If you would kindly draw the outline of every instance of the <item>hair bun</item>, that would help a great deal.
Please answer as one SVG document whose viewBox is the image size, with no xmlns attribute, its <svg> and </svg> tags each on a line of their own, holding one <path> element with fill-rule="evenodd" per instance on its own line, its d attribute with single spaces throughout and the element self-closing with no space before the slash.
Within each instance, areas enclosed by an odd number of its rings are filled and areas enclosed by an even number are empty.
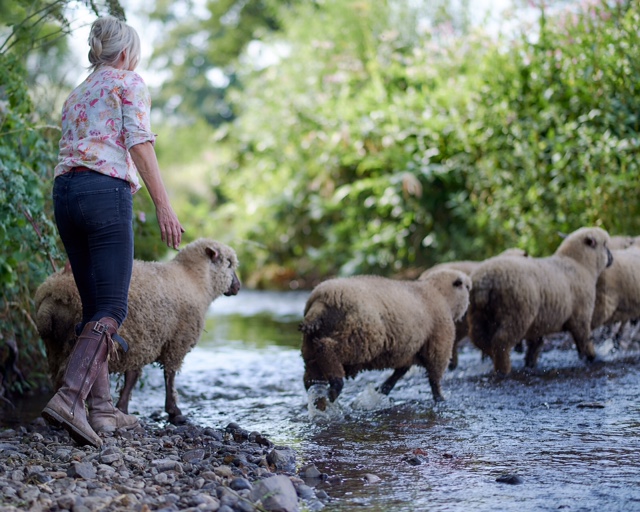
<svg viewBox="0 0 640 512">
<path fill-rule="evenodd" d="M 99 38 L 94 35 L 90 39 L 90 44 L 91 50 L 96 58 L 99 58 L 101 55 L 103 50 L 102 46 L 102 42 Z"/>
</svg>

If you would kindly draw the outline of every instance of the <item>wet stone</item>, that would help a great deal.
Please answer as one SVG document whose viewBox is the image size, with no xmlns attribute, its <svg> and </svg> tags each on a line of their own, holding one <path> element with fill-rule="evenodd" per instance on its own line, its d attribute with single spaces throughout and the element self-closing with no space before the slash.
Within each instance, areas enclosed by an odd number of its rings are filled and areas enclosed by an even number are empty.
<svg viewBox="0 0 640 512">
<path fill-rule="evenodd" d="M 496 478 L 496 482 L 514 485 L 522 484 L 524 481 L 520 476 L 513 474 L 504 474 Z"/>
<path fill-rule="evenodd" d="M 299 472 L 299 477 L 307 479 L 318 479 L 322 478 L 322 474 L 313 463 L 302 467 Z"/>
</svg>

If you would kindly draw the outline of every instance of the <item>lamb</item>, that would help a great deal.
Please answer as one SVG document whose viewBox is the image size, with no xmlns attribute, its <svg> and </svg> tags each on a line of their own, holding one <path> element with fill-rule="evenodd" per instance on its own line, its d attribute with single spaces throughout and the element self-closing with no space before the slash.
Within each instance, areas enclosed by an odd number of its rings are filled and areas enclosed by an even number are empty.
<svg viewBox="0 0 640 512">
<path fill-rule="evenodd" d="M 217 241 L 201 238 L 187 245 L 170 261 L 166 263 L 135 261 L 129 293 L 129 314 L 118 333 L 129 343 L 129 350 L 125 353 L 119 348 L 118 357 L 110 359 L 109 370 L 113 373 L 125 373 L 125 381 L 116 406 L 126 414 L 132 391 L 145 365 L 156 362 L 163 367 L 166 393 L 165 408 L 172 423 L 182 423 L 186 420 L 177 404 L 175 377 L 187 353 L 196 345 L 204 328 L 205 316 L 212 302 L 221 295 L 236 295 L 241 287 L 236 272 L 238 261 L 233 249 Z M 50 276 L 36 291 L 35 299 L 37 328 L 46 348 L 50 376 L 56 390 L 60 387 L 67 359 L 71 350 L 75 326 L 81 319 L 81 304 L 71 271 L 61 271 Z"/>
<path fill-rule="evenodd" d="M 526 361 L 528 367 L 535 366 L 545 334 L 567 331 L 572 335 L 579 355 L 591 361 L 596 357 L 591 334 L 591 317 L 594 309 L 597 279 L 604 269 L 612 264 L 612 255 L 608 247 L 609 236 L 607 232 L 599 228 L 581 228 L 566 237 L 552 256 L 544 258 L 509 258 L 484 262 L 472 275 L 473 286 L 470 296 L 469 315 L 470 337 L 475 345 L 492 358 L 496 373 L 504 376 L 511 372 L 510 350 L 521 340 L 526 339 L 529 345 Z"/>
<path fill-rule="evenodd" d="M 470 276 L 472 275 L 473 271 L 479 267 L 482 261 L 463 260 L 440 263 L 423 272 L 417 279 L 424 280 L 430 274 L 436 271 L 444 268 L 461 271 Z M 449 370 L 454 370 L 458 365 L 458 347 L 463 340 L 468 337 L 468 325 L 467 314 L 465 313 L 460 320 L 455 322 L 456 332 L 451 358 L 449 365 Z M 528 257 L 527 251 L 517 248 L 509 248 L 493 258 L 506 257 Z"/>
<path fill-rule="evenodd" d="M 394 369 L 394 373 L 380 386 L 379 391 L 387 396 L 400 378 L 415 364 L 425 367 L 434 400 L 443 400 L 440 382 L 450 358 L 455 334 L 454 322 L 460 319 L 467 309 L 471 280 L 465 273 L 444 269 L 427 276 L 424 280 L 403 281 L 374 276 L 360 276 L 331 279 L 320 284 L 312 292 L 306 304 L 300 329 L 303 333 L 302 356 L 305 364 L 304 383 L 306 389 L 317 383 L 329 383 L 328 399 L 334 403 L 342 390 L 345 376 L 352 378 L 362 371 L 378 369 Z M 315 404 L 321 411 L 327 405 L 323 398 Z"/>
<path fill-rule="evenodd" d="M 602 272 L 598 279 L 596 287 L 596 300 L 591 322 L 591 329 L 604 325 L 608 325 L 618 322 L 624 322 L 640 318 L 640 246 L 631 246 L 625 249 L 612 251 L 613 257 L 613 265 Z"/>
</svg>

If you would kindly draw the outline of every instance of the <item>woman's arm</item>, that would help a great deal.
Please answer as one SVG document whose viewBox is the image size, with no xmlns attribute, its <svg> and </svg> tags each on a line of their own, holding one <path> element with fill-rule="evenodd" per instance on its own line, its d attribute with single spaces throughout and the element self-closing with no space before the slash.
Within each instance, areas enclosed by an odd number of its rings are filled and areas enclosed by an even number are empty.
<svg viewBox="0 0 640 512">
<path fill-rule="evenodd" d="M 132 158 L 148 190 L 156 208 L 156 213 L 161 233 L 162 241 L 167 243 L 170 248 L 178 249 L 184 229 L 181 225 L 170 203 L 169 198 L 161 177 L 155 151 L 151 142 L 148 141 L 143 143 L 133 145 L 129 150 Z"/>
</svg>

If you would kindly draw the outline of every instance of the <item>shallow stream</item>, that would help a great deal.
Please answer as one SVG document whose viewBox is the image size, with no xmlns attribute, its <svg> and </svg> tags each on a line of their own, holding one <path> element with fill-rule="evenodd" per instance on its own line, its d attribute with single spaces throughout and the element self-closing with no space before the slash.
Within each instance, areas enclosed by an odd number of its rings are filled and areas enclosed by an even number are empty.
<svg viewBox="0 0 640 512">
<path fill-rule="evenodd" d="M 307 294 L 303 292 L 277 293 L 243 291 L 236 297 L 221 297 L 212 306 L 202 340 L 188 356 L 176 380 L 182 411 L 195 423 L 221 428 L 234 421 L 244 429 L 260 431 L 275 443 L 295 448 L 300 465 L 313 464 L 329 478 L 308 483 L 325 490 L 331 498 L 324 511 L 542 511 L 563 509 L 573 511 L 640 511 L 640 351 L 615 349 L 609 340 L 597 345 L 600 362 L 588 365 L 579 360 L 574 348 L 560 344 L 542 354 L 536 372 L 524 372 L 522 354 L 513 353 L 514 374 L 501 382 L 491 376 L 491 361 L 482 361 L 479 352 L 466 344 L 462 349 L 458 369 L 448 372 L 442 386 L 447 401 L 435 407 L 424 373 L 414 368 L 398 384 L 387 399 L 373 391 L 391 372 L 366 372 L 347 382 L 336 406 L 329 417 L 309 408 L 309 400 L 302 381 L 303 365 L 299 350 L 301 337 L 298 328 Z M 147 366 L 141 388 L 135 388 L 129 411 L 146 418 L 163 413 L 164 391 L 161 368 Z"/>
</svg>

